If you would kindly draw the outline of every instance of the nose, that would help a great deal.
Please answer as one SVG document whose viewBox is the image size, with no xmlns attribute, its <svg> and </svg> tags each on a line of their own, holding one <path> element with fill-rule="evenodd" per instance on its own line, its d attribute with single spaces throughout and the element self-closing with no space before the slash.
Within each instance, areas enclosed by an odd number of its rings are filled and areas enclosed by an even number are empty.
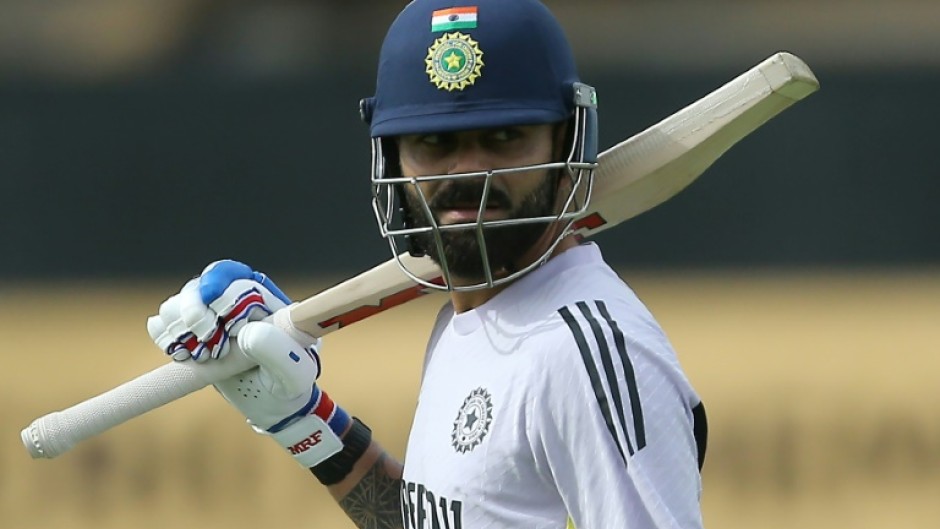
<svg viewBox="0 0 940 529">
<path fill-rule="evenodd" d="M 465 173 L 484 172 L 493 169 L 491 157 L 485 148 L 475 139 L 467 139 L 460 141 L 457 147 L 453 152 L 448 168 L 448 174 L 458 174 Z"/>
</svg>

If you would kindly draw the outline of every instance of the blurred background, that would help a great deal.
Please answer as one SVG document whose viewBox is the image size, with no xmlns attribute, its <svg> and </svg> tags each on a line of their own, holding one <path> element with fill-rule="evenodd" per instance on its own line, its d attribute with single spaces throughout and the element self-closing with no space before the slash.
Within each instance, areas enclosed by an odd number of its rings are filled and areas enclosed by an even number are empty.
<svg viewBox="0 0 940 529">
<path fill-rule="evenodd" d="M 164 362 L 146 337 L 145 320 L 165 298 L 212 259 L 235 257 L 267 272 L 298 300 L 388 258 L 370 211 L 368 133 L 358 117 L 358 100 L 372 94 L 378 50 L 386 28 L 405 2 L 384 0 L 70 0 L 0 0 L 0 351 L 10 374 L 0 393 L 0 526 L 41 528 L 300 525 L 312 527 L 350 527 L 323 490 L 269 442 L 256 438 L 212 391 L 205 391 L 128 423 L 53 461 L 30 461 L 19 440 L 19 430 L 36 417 L 101 392 Z M 598 238 L 605 253 L 658 316 L 709 409 L 712 431 L 702 504 L 708 527 L 940 527 L 940 391 L 935 373 L 940 365 L 940 197 L 935 124 L 940 112 L 940 3 L 926 0 L 747 1 L 547 0 L 569 34 L 585 81 L 599 87 L 602 147 L 610 146 L 672 113 L 781 49 L 806 59 L 823 88 L 739 143 L 702 178 L 673 200 Z M 330 336 L 323 382 L 337 400 L 367 420 L 391 452 L 401 457 L 415 399 L 424 341 L 442 297 L 429 297 Z"/>
</svg>

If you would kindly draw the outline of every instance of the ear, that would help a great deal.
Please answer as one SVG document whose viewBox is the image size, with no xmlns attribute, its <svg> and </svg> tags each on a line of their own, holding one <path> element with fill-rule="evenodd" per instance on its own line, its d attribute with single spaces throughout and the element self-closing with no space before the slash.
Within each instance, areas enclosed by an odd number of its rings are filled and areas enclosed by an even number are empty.
<svg viewBox="0 0 940 529">
<path fill-rule="evenodd" d="M 571 149 L 573 129 L 573 123 L 570 119 L 553 124 L 552 136 L 553 144 L 553 160 L 560 162 L 566 161 Z M 556 177 L 555 200 L 554 200 L 556 208 L 561 206 L 571 190 L 572 180 L 564 169 L 558 169 L 555 173 Z"/>
<path fill-rule="evenodd" d="M 401 165 L 400 149 L 401 141 L 400 137 L 396 136 L 394 137 L 384 137 L 379 140 L 382 144 L 382 150 L 385 157 L 386 167 L 385 165 L 386 172 L 385 176 L 395 178 L 403 176 L 403 171 Z"/>
<path fill-rule="evenodd" d="M 558 122 L 554 125 L 552 137 L 553 141 L 553 160 L 561 161 L 565 161 L 571 144 L 571 130 L 572 128 L 570 119 L 564 121 Z"/>
</svg>

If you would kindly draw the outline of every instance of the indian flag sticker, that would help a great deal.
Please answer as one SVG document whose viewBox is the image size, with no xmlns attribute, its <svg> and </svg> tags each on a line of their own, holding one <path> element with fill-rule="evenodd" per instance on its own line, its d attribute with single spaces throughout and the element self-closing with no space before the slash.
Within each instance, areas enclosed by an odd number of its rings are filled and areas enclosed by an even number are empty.
<svg viewBox="0 0 940 529">
<path fill-rule="evenodd" d="M 432 13 L 431 32 L 450 31 L 457 29 L 472 29 L 477 27 L 477 6 L 471 6 L 469 7 L 457 7 L 435 11 Z"/>
</svg>

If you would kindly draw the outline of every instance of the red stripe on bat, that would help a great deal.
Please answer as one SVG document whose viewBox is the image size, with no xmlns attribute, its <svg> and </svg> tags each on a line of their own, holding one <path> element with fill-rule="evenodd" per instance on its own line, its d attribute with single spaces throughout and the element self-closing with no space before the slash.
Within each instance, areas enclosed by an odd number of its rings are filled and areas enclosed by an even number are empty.
<svg viewBox="0 0 940 529">
<path fill-rule="evenodd" d="M 429 293 L 429 289 L 420 285 L 413 286 L 382 298 L 377 305 L 364 305 L 351 310 L 318 323 L 320 327 L 325 329 L 337 324 L 339 329 L 367 318 L 375 314 L 405 303 Z M 443 284 L 443 279 L 439 277 L 430 282 L 437 284 Z"/>
<path fill-rule="evenodd" d="M 608 221 L 598 213 L 596 212 L 581 218 L 574 222 L 572 226 L 575 230 L 579 230 L 583 229 L 592 230 L 596 229 L 608 223 Z"/>
<path fill-rule="evenodd" d="M 596 212 L 579 219 L 572 224 L 573 231 L 576 232 L 583 230 L 589 231 L 598 229 L 609 222 Z M 578 241 L 582 240 L 585 234 L 576 233 L 575 236 Z"/>
</svg>

